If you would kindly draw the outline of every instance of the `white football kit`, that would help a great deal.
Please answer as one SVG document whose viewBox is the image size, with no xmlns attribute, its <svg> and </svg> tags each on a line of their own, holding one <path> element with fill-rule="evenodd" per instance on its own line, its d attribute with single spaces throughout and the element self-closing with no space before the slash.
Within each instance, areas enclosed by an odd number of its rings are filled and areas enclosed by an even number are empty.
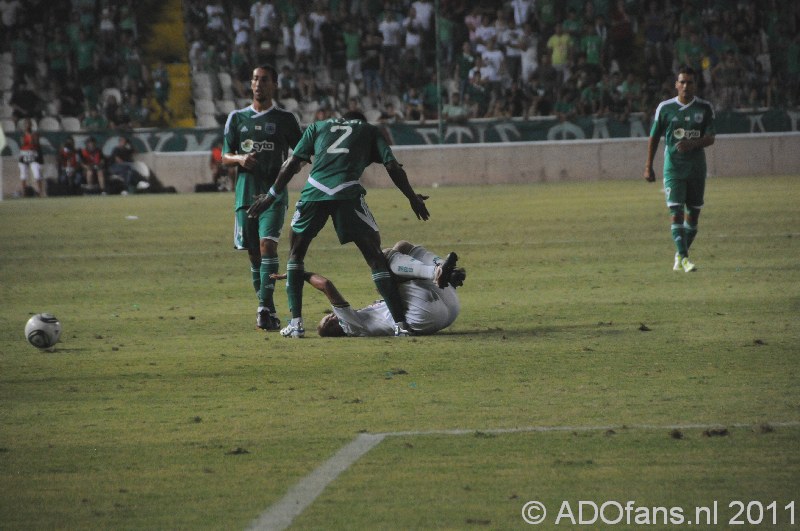
<svg viewBox="0 0 800 531">
<path fill-rule="evenodd" d="M 397 276 L 410 278 L 410 280 L 398 282 L 398 288 L 406 310 L 406 323 L 414 334 L 419 335 L 432 334 L 449 326 L 454 322 L 460 311 L 460 302 L 454 287 L 439 288 L 434 281 L 426 278 L 416 278 L 397 263 L 402 259 L 406 265 L 409 259 L 428 265 L 440 264 L 441 259 L 417 245 L 409 255 L 393 254 L 389 259 L 390 268 Z M 332 308 L 346 335 L 356 337 L 389 336 L 394 334 L 394 321 L 385 302 L 381 300 L 361 309 L 355 310 L 350 306 Z"/>
</svg>

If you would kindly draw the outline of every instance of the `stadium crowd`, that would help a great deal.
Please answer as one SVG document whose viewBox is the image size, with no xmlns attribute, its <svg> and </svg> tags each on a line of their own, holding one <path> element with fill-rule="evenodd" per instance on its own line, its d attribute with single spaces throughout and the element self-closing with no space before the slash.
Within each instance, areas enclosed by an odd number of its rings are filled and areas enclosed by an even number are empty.
<svg viewBox="0 0 800 531">
<path fill-rule="evenodd" d="M 624 117 L 631 112 L 651 113 L 658 102 L 673 95 L 674 71 L 679 64 L 689 64 L 701 73 L 699 95 L 711 101 L 717 109 L 792 107 L 798 104 L 800 80 L 800 4 L 792 0 L 518 0 L 494 1 L 441 0 L 438 28 L 434 22 L 433 0 L 320 0 L 304 3 L 281 0 L 188 0 L 184 3 L 191 64 L 194 72 L 230 72 L 236 98 L 246 98 L 250 70 L 254 64 L 271 63 L 280 67 L 280 97 L 314 113 L 302 116 L 306 122 L 360 106 L 372 120 L 437 120 L 440 97 L 443 117 L 448 120 L 556 115 L 564 119 L 579 115 Z M 436 89 L 436 55 L 438 42 L 443 92 Z"/>
<path fill-rule="evenodd" d="M 126 129 L 167 123 L 169 112 L 165 105 L 164 92 L 170 89 L 163 65 L 157 63 L 151 68 L 145 63 L 141 47 L 139 28 L 143 12 L 152 7 L 152 2 L 81 0 L 50 2 L 42 0 L 0 0 L 0 18 L 2 25 L 0 48 L 3 60 L 0 64 L 0 74 L 3 78 L 3 113 L 4 127 L 16 126 L 24 117 L 38 121 L 47 118 L 42 129 L 46 131 L 48 120 L 70 118 L 78 125 L 64 128 L 87 130 Z"/>
<path fill-rule="evenodd" d="M 433 0 L 320 0 L 299 3 L 286 0 L 184 0 L 186 42 L 193 74 L 209 73 L 215 98 L 222 98 L 219 73 L 230 74 L 234 99 L 247 100 L 252 65 L 270 63 L 279 67 L 279 96 L 306 122 L 360 107 L 372 121 L 437 120 L 441 98 L 443 118 L 449 121 L 509 117 L 603 115 L 621 117 L 636 111 L 651 115 L 655 104 L 671 94 L 674 68 L 685 62 L 701 72 L 699 94 L 720 109 L 797 107 L 800 93 L 800 3 L 792 0 L 441 0 L 438 27 L 435 23 Z M 146 65 L 142 57 L 140 28 L 153 2 L 94 0 L 0 0 L 2 35 L 3 77 L 4 123 L 18 123 L 22 118 L 77 117 L 82 130 L 122 129 L 169 124 L 169 78 L 163 64 Z M 438 42 L 443 91 L 437 90 L 436 56 Z"/>
<path fill-rule="evenodd" d="M 249 80 L 254 64 L 273 64 L 279 68 L 278 99 L 304 123 L 359 109 L 373 122 L 426 121 L 441 118 L 453 123 L 482 118 L 580 117 L 612 117 L 624 122 L 632 112 L 649 121 L 658 102 L 672 97 L 676 66 L 686 63 L 700 72 L 698 95 L 711 101 L 716 110 L 790 108 L 800 105 L 800 3 L 789 0 L 440 0 L 438 25 L 432 0 L 318 0 L 300 3 L 287 0 L 183 0 L 184 26 L 191 74 L 211 80 L 211 97 L 235 99 L 239 107 L 249 104 Z M 0 0 L 0 116 L 4 130 L 24 132 L 33 177 L 41 180 L 37 131 L 46 131 L 51 123 L 68 132 L 119 131 L 121 136 L 138 127 L 172 125 L 168 104 L 170 81 L 164 63 L 143 58 L 142 43 L 156 0 L 61 0 Z M 115 158 L 92 163 L 90 142 L 77 146 L 68 137 L 59 149 L 58 182 L 67 193 L 107 190 L 113 181 L 121 190 L 135 190 L 142 179 L 127 171 L 110 172 Z M 228 189 L 224 171 L 214 179 L 214 189 Z M 211 126 L 220 127 L 227 115 L 218 109 Z M 19 196 L 29 192 L 23 179 Z"/>
</svg>

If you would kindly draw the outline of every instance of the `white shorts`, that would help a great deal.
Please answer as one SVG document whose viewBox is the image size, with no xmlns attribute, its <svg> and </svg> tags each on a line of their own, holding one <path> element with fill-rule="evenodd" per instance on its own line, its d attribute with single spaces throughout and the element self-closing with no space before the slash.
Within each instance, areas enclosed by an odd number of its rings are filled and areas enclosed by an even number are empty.
<svg viewBox="0 0 800 531">
<path fill-rule="evenodd" d="M 41 169 L 41 164 L 32 157 L 35 152 L 26 151 L 22 153 L 28 153 L 32 155 L 28 156 L 23 156 L 18 164 L 20 172 L 20 180 L 24 182 L 27 180 L 29 167 L 35 181 L 41 181 L 43 177 Z M 21 161 L 26 158 L 25 162 Z"/>
<path fill-rule="evenodd" d="M 406 282 L 400 282 L 398 286 L 401 294 L 402 299 L 406 306 L 406 322 L 414 333 L 423 335 L 437 332 L 451 325 L 457 317 L 460 311 L 460 303 L 455 289 L 451 286 L 441 289 L 431 280 L 411 280 Z"/>
<path fill-rule="evenodd" d="M 454 287 L 439 288 L 432 280 L 414 279 L 398 284 L 402 299 L 406 305 L 406 321 L 413 332 L 420 334 L 431 334 L 450 326 L 460 313 L 460 302 Z M 444 259 L 420 245 L 415 245 L 408 255 L 427 265 L 438 265 Z"/>
</svg>

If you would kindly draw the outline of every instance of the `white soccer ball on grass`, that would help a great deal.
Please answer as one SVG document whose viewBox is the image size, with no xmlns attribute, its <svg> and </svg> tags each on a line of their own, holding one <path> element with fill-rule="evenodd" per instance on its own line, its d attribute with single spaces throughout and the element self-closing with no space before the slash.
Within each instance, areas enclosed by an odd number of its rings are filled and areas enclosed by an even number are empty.
<svg viewBox="0 0 800 531">
<path fill-rule="evenodd" d="M 25 326 L 25 334 L 27 339 L 30 344 L 40 349 L 48 349 L 53 347 L 59 340 L 61 332 L 61 325 L 58 319 L 53 315 L 49 313 L 40 313 L 31 317 L 27 322 Z"/>
</svg>

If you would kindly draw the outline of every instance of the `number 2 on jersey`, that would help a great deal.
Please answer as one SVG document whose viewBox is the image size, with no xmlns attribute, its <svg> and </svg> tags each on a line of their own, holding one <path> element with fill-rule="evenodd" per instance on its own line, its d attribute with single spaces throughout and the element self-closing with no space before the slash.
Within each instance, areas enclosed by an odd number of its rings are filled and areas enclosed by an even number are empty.
<svg viewBox="0 0 800 531">
<path fill-rule="evenodd" d="M 345 132 L 334 142 L 327 148 L 326 152 L 331 154 L 348 153 L 350 149 L 338 147 L 347 137 L 351 135 L 353 131 L 351 126 L 345 125 L 333 125 L 330 130 L 332 132 L 340 131 L 341 130 Z"/>
</svg>

